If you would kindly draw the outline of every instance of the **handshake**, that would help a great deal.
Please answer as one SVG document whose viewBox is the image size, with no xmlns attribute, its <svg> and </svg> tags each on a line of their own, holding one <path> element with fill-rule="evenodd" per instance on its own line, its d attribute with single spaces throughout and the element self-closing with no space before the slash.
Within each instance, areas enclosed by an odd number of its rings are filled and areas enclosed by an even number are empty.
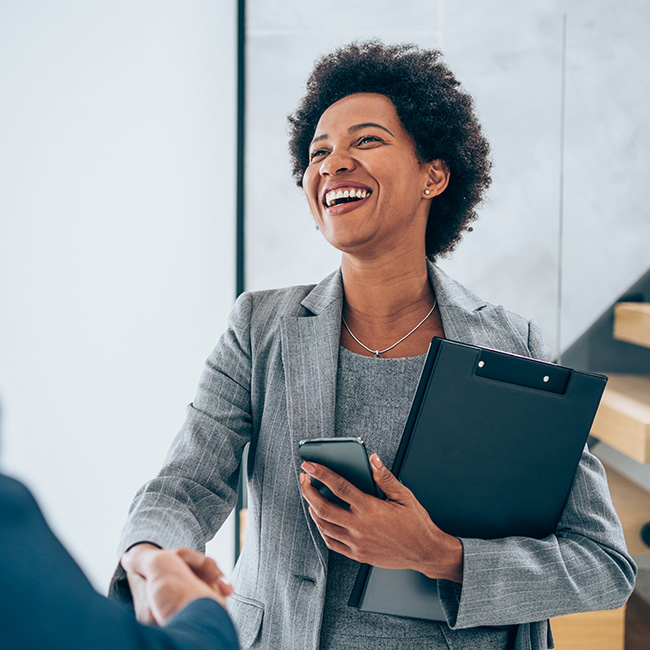
<svg viewBox="0 0 650 650">
<path fill-rule="evenodd" d="M 133 598 L 136 616 L 141 623 L 150 624 L 165 625 L 172 616 L 194 600 L 202 598 L 213 599 L 226 608 L 226 600 L 233 592 L 233 588 L 216 564 L 214 560 L 190 548 L 181 548 L 170 550 L 161 549 L 149 543 L 140 543 L 130 548 L 121 558 L 121 564 L 125 571 Z"/>
<path fill-rule="evenodd" d="M 238 646 L 236 631 L 224 607 L 233 590 L 213 560 L 191 549 L 163 550 L 151 544 L 138 544 L 124 554 L 121 561 L 131 588 L 137 616 L 144 625 L 134 620 L 132 613 L 96 592 L 79 567 L 50 529 L 34 497 L 24 484 L 0 473 L 0 644 L 3 650 L 74 650 L 126 648 L 145 650 L 196 650 L 201 647 L 216 650 L 236 650 Z"/>
</svg>

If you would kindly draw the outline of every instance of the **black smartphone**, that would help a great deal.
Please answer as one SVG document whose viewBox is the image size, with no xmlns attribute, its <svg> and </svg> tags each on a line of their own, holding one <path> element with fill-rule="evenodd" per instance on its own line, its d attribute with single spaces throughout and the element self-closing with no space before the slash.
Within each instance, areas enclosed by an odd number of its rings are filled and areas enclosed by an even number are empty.
<svg viewBox="0 0 650 650">
<path fill-rule="evenodd" d="M 379 497 L 379 493 L 373 478 L 365 445 L 361 439 L 354 437 L 341 437 L 337 438 L 322 438 L 303 440 L 299 442 L 299 454 L 302 459 L 324 465 L 344 478 L 362 491 L 372 496 Z M 334 495 L 328 487 L 315 478 L 311 478 L 312 485 L 328 500 L 348 510 L 350 505 Z"/>
</svg>

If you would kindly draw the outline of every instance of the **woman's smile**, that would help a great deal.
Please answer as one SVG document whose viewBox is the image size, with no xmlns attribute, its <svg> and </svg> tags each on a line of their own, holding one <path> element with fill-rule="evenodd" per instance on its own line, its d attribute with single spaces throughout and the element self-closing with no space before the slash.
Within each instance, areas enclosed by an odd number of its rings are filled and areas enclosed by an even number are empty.
<svg viewBox="0 0 650 650">
<path fill-rule="evenodd" d="M 343 214 L 355 209 L 365 204 L 372 194 L 372 189 L 366 185 L 349 181 L 340 181 L 338 182 L 326 184 L 321 192 L 323 209 L 331 216 Z"/>
</svg>

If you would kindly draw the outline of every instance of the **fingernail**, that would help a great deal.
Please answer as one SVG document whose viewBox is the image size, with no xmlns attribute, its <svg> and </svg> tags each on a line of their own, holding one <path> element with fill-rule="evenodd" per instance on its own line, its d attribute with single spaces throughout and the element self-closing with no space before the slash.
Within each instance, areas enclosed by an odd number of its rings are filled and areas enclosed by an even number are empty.
<svg viewBox="0 0 650 650">
<path fill-rule="evenodd" d="M 374 453 L 371 457 L 371 460 L 373 464 L 376 468 L 382 468 L 383 464 L 378 455 L 379 454 Z"/>
<path fill-rule="evenodd" d="M 299 478 L 301 485 L 304 483 L 304 479 L 306 475 L 304 473 L 300 473 L 299 476 Z"/>
<path fill-rule="evenodd" d="M 222 586 L 222 591 L 223 595 L 230 595 L 234 592 L 234 588 L 230 582 L 226 579 L 223 577 L 219 579 Z"/>
<path fill-rule="evenodd" d="M 304 462 L 301 466 L 302 469 L 308 473 L 313 473 L 315 470 L 315 466 L 309 462 Z"/>
</svg>

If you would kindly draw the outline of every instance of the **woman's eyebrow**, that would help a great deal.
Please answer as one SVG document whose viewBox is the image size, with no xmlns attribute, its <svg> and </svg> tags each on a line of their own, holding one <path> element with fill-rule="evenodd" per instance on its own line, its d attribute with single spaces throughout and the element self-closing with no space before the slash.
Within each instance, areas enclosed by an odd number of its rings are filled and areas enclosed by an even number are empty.
<svg viewBox="0 0 650 650">
<path fill-rule="evenodd" d="M 392 132 L 391 132 L 385 127 L 379 124 L 368 122 L 352 126 L 348 128 L 348 133 L 353 133 L 359 130 L 370 127 L 375 127 L 383 130 L 390 134 L 393 138 L 394 136 Z M 313 138 L 311 144 L 324 140 L 328 139 L 329 136 L 326 134 L 322 134 Z"/>
<path fill-rule="evenodd" d="M 394 137 L 394 135 L 385 127 L 379 124 L 368 122 L 352 126 L 348 130 L 349 133 L 355 132 L 362 129 L 370 127 L 375 127 L 381 129 L 385 131 Z"/>
</svg>

